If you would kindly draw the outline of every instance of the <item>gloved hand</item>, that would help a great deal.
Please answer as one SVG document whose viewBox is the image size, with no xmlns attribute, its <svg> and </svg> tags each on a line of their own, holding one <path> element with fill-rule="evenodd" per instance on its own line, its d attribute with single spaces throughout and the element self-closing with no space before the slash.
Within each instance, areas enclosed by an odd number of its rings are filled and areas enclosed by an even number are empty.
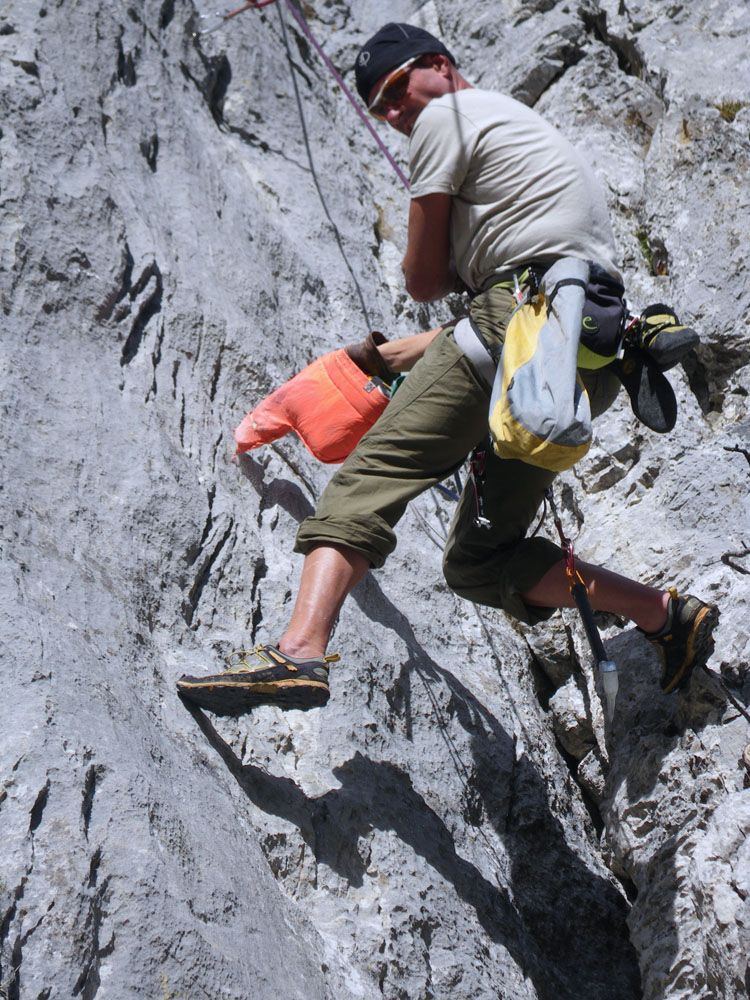
<svg viewBox="0 0 750 1000">
<path fill-rule="evenodd" d="M 385 383 L 390 384 L 396 377 L 397 373 L 392 372 L 377 349 L 378 345 L 388 343 L 388 339 L 381 333 L 373 330 L 363 342 L 346 346 L 345 350 L 347 354 L 364 373 L 380 378 Z"/>
</svg>

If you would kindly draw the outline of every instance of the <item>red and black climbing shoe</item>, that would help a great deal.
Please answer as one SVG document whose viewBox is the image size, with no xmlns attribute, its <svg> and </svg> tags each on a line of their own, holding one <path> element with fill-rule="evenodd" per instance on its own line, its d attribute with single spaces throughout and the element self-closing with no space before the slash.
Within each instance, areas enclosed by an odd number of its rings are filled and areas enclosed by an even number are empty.
<svg viewBox="0 0 750 1000">
<path fill-rule="evenodd" d="M 688 352 L 699 343 L 699 336 L 696 331 L 681 324 L 678 318 L 671 308 L 662 304 L 655 304 L 646 308 L 640 317 L 640 341 L 637 345 L 653 360 L 661 371 L 666 371 L 681 361 Z"/>
<path fill-rule="evenodd" d="M 661 688 L 665 694 L 687 686 L 694 668 L 704 666 L 711 655 L 714 647 L 713 632 L 719 621 L 719 610 L 716 606 L 705 603 L 693 596 L 679 597 L 675 588 L 670 588 L 671 595 L 668 606 L 666 623 L 658 633 L 642 633 L 656 647 L 662 661 Z"/>
<path fill-rule="evenodd" d="M 325 705 L 329 699 L 328 664 L 339 659 L 338 653 L 311 659 L 292 657 L 269 645 L 260 645 L 251 651 L 237 651 L 229 657 L 230 669 L 220 674 L 197 677 L 183 675 L 177 682 L 178 693 L 185 699 L 214 714 L 235 716 L 243 714 L 260 705 L 274 705 L 284 709 L 305 710 Z"/>
</svg>

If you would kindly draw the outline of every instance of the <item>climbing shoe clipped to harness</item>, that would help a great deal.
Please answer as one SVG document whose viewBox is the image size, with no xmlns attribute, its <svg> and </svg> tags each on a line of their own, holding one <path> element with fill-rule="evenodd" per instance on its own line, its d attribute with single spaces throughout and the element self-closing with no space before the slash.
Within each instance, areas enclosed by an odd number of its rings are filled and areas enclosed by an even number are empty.
<svg viewBox="0 0 750 1000">
<path fill-rule="evenodd" d="M 274 705 L 280 708 L 306 710 L 325 705 L 329 699 L 328 664 L 339 660 L 338 653 L 310 659 L 289 656 L 270 645 L 260 645 L 251 651 L 237 651 L 228 658 L 231 667 L 223 673 L 199 677 L 184 675 L 177 681 L 177 689 L 180 696 L 206 710 L 218 715 L 236 716 L 246 713 L 260 705 Z"/>
<path fill-rule="evenodd" d="M 673 367 L 681 361 L 689 351 L 699 343 L 699 336 L 696 331 L 681 324 L 678 318 L 671 308 L 662 304 L 654 304 L 645 309 L 639 319 L 639 346 L 658 367 L 660 371 L 665 371 Z"/>
<path fill-rule="evenodd" d="M 681 324 L 673 309 L 663 304 L 655 304 L 647 307 L 638 318 L 631 316 L 625 336 L 621 356 L 609 366 L 619 379 L 628 393 L 633 411 L 640 421 L 656 433 L 666 433 L 674 428 L 677 416 L 677 402 L 673 388 L 663 373 L 678 364 L 700 340 L 696 331 Z"/>
<path fill-rule="evenodd" d="M 666 433 L 674 428 L 677 416 L 677 403 L 674 391 L 670 383 L 661 370 L 641 348 L 625 345 L 622 356 L 610 364 L 610 368 L 616 375 L 628 394 L 634 414 L 644 424 L 656 433 Z"/>
<path fill-rule="evenodd" d="M 694 669 L 705 665 L 714 650 L 713 632 L 718 623 L 720 613 L 718 607 L 706 603 L 691 595 L 679 596 L 675 588 L 670 588 L 671 596 L 668 605 L 666 623 L 658 633 L 642 633 L 656 648 L 662 662 L 661 687 L 665 694 L 687 686 Z"/>
</svg>

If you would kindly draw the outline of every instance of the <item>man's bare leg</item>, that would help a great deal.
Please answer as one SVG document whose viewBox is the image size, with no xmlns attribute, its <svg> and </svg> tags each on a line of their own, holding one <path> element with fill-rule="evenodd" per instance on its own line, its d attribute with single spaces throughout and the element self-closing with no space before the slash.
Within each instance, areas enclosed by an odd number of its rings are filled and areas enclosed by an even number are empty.
<svg viewBox="0 0 750 1000">
<path fill-rule="evenodd" d="M 291 656 L 310 658 L 323 656 L 333 627 L 345 598 L 363 577 L 370 567 L 369 559 L 353 549 L 339 545 L 320 544 L 311 550 L 305 557 L 300 585 L 289 625 L 277 646 L 281 651 Z"/>
<path fill-rule="evenodd" d="M 345 599 L 370 568 L 370 561 L 358 552 L 345 546 L 320 544 L 307 554 L 291 620 L 279 643 L 279 649 L 293 657 L 323 657 L 334 624 Z M 670 595 L 605 569 L 578 561 L 577 566 L 589 590 L 589 598 L 593 609 L 612 612 L 633 621 L 647 632 L 656 632 L 664 625 Z M 565 570 L 565 562 L 561 561 L 551 568 L 540 581 L 523 596 L 529 604 L 547 607 L 574 607 Z"/>
<path fill-rule="evenodd" d="M 184 675 L 176 682 L 180 695 L 201 708 L 222 715 L 238 715 L 253 710 L 257 705 L 274 704 L 280 707 L 306 710 L 326 704 L 329 698 L 327 663 L 321 662 L 332 629 L 344 599 L 365 574 L 370 564 L 368 559 L 357 552 L 344 546 L 321 544 L 310 551 L 305 559 L 301 582 L 290 624 L 277 647 L 288 656 L 312 662 L 298 663 L 281 662 L 273 647 L 260 645 L 256 649 L 235 654 L 232 667 L 219 674 L 198 676 Z"/>
<path fill-rule="evenodd" d="M 277 647 L 292 656 L 313 658 L 324 655 L 331 632 L 345 599 L 370 568 L 370 561 L 358 552 L 345 546 L 321 544 L 310 551 L 305 558 L 300 585 L 289 625 Z M 590 602 L 595 610 L 609 611 L 633 621 L 647 632 L 656 632 L 664 625 L 670 595 L 600 567 L 578 561 L 577 566 L 588 588 Z M 522 596 L 529 604 L 546 607 L 574 607 L 574 601 L 570 591 L 563 560 L 548 571 L 542 579 Z"/>
<path fill-rule="evenodd" d="M 629 619 L 648 633 L 657 632 L 665 624 L 670 593 L 637 582 L 597 566 L 578 561 L 576 565 L 588 589 L 590 603 L 595 610 L 607 611 Z M 569 587 L 564 559 L 549 569 L 538 583 L 522 596 L 528 604 L 545 607 L 573 607 L 575 603 Z"/>
</svg>

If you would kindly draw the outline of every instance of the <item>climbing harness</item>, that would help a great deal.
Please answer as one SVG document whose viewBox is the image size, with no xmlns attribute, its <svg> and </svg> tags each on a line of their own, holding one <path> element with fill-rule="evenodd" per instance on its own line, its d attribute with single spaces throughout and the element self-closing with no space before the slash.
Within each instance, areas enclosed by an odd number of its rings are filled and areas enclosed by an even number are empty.
<svg viewBox="0 0 750 1000">
<path fill-rule="evenodd" d="M 588 596 L 588 590 L 584 581 L 576 567 L 573 541 L 565 535 L 562 523 L 554 498 L 552 488 L 548 487 L 544 494 L 549 504 L 565 555 L 566 571 L 570 590 L 581 617 L 591 649 L 598 664 L 607 707 L 607 717 L 609 721 L 613 720 L 618 686 L 618 677 L 616 664 L 608 659 L 593 615 L 593 611 Z"/>
<path fill-rule="evenodd" d="M 305 20 L 290 0 L 286 0 L 286 4 L 305 35 L 317 52 L 343 92 L 374 139 L 378 146 L 401 181 L 408 191 L 410 187 L 408 180 L 392 155 L 380 137 L 354 95 L 348 87 L 312 33 Z M 257 9 L 279 1 L 277 0 L 254 0 L 234 10 L 224 14 L 217 12 L 211 15 L 201 15 L 202 18 L 220 18 L 219 23 L 196 33 L 200 35 L 210 33 L 219 29 L 228 21 L 246 10 Z"/>
</svg>

